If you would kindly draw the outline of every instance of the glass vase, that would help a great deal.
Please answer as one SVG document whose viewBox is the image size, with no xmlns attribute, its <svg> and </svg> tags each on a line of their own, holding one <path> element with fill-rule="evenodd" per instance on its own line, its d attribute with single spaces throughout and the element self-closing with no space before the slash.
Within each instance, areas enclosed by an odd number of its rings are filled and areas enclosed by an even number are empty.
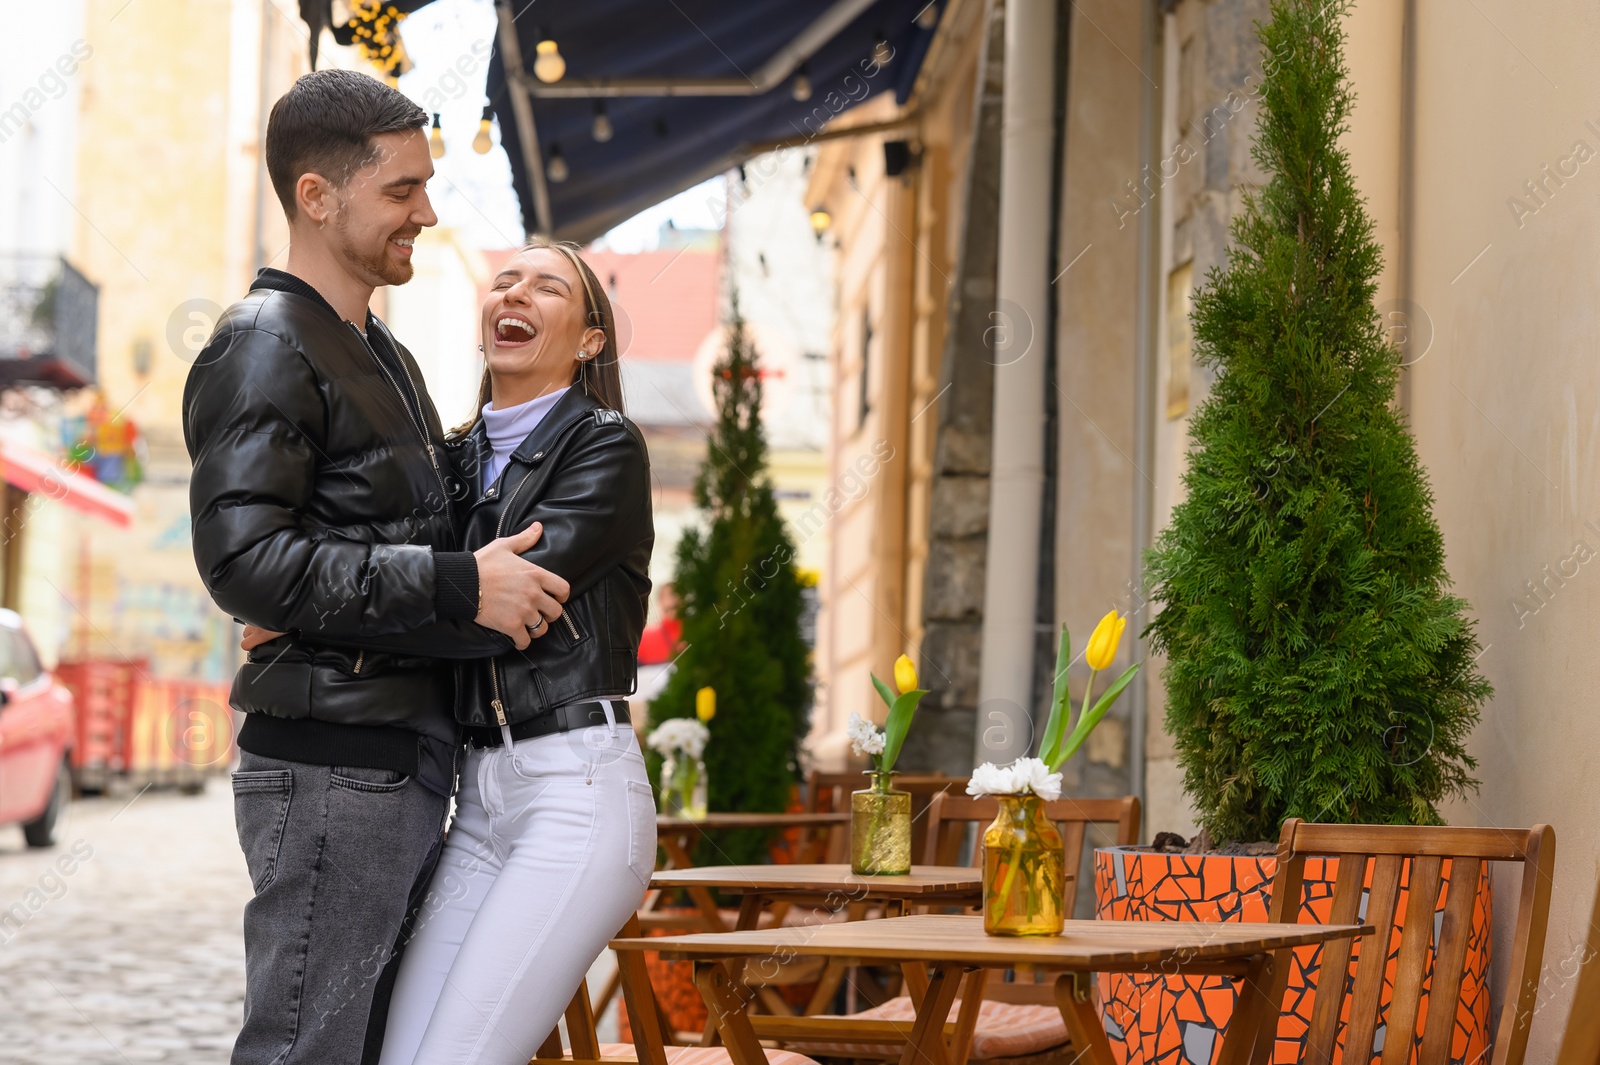
<svg viewBox="0 0 1600 1065">
<path fill-rule="evenodd" d="M 662 764 L 660 810 L 662 816 L 679 817 L 694 820 L 703 819 L 707 813 L 707 775 L 703 760 L 680 752 L 667 756 Z"/>
<path fill-rule="evenodd" d="M 851 870 L 858 875 L 904 875 L 911 871 L 911 794 L 893 789 L 893 772 L 871 771 L 871 787 L 851 793 Z"/>
<path fill-rule="evenodd" d="M 1000 812 L 984 832 L 983 899 L 984 931 L 990 935 L 1058 935 L 1064 927 L 1064 846 L 1061 834 L 1045 814 L 1044 801 L 1036 795 L 1000 796 Z"/>
</svg>

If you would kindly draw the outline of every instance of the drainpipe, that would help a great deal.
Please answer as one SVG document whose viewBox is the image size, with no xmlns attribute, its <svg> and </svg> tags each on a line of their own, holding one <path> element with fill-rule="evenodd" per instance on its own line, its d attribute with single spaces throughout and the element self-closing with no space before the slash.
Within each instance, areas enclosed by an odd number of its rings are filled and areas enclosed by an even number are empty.
<svg viewBox="0 0 1600 1065">
<path fill-rule="evenodd" d="M 1159 310 L 1155 297 L 1160 288 L 1159 197 L 1154 197 L 1146 210 L 1140 212 L 1138 227 L 1139 254 L 1135 356 L 1135 465 L 1138 472 L 1152 469 L 1155 455 L 1155 411 L 1159 356 L 1156 333 Z M 1139 632 L 1151 621 L 1143 583 L 1144 557 L 1153 536 L 1154 489 L 1143 474 L 1131 478 L 1134 492 L 1131 573 L 1130 631 Z M 1149 707 L 1149 666 L 1129 685 L 1130 743 L 1130 792 L 1146 802 L 1146 756 Z M 1157 167 L 1160 154 L 1160 100 L 1157 89 L 1147 79 L 1141 94 L 1141 173 L 1149 173 Z M 1158 0 L 1144 0 L 1142 70 L 1158 70 L 1164 16 L 1158 8 Z M 1135 658 L 1148 662 L 1148 646 L 1137 634 L 1133 641 Z"/>
<path fill-rule="evenodd" d="M 1033 743 L 1031 700 L 1044 472 L 1046 359 L 1049 244 L 1050 226 L 1039 215 L 1050 208 L 1054 134 L 1056 0 L 1007 0 L 1005 10 L 1005 61 L 1001 143 L 996 310 L 990 358 L 995 362 L 989 516 L 975 759 L 1003 763 L 1028 753 Z"/>
</svg>

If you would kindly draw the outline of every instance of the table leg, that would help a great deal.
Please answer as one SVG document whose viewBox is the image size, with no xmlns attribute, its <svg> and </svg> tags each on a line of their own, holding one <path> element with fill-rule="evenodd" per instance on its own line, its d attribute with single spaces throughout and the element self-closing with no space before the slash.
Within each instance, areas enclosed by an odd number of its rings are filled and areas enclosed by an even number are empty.
<svg viewBox="0 0 1600 1065">
<path fill-rule="evenodd" d="M 736 986 L 730 982 L 726 967 L 720 962 L 696 963 L 695 979 L 708 1008 L 708 1026 L 714 1025 L 729 1050 L 734 1065 L 767 1065 L 767 1059 L 745 1011 L 747 1001 Z"/>
<path fill-rule="evenodd" d="M 1089 1065 L 1114 1065 L 1114 1060 L 1094 997 L 1093 974 L 1089 972 L 1068 972 L 1058 976 L 1054 989 L 1055 998 L 1066 1025 L 1072 1044 L 1078 1051 L 1077 1061 Z"/>
<path fill-rule="evenodd" d="M 1247 973 L 1240 978 L 1238 1000 L 1224 1036 L 1219 1065 L 1246 1065 L 1253 1062 L 1270 1062 L 1272 1044 L 1275 1038 L 1280 1004 L 1271 1001 L 1273 983 L 1273 957 L 1269 954 L 1260 954 L 1251 959 Z"/>
<path fill-rule="evenodd" d="M 945 1023 L 959 988 L 963 971 L 960 966 L 948 962 L 937 964 L 931 978 L 925 978 L 926 992 L 916 998 L 916 1019 L 910 1036 L 900 1058 L 900 1065 L 947 1065 L 948 1059 L 944 1037 Z"/>
<path fill-rule="evenodd" d="M 903 978 L 903 990 L 914 1002 L 919 1001 L 926 995 L 929 984 L 925 964 L 921 962 L 903 963 L 900 966 Z"/>
<path fill-rule="evenodd" d="M 752 930 L 758 927 L 760 916 L 764 908 L 766 901 L 765 897 L 757 893 L 750 893 L 743 896 L 735 928 L 739 931 Z"/>
</svg>

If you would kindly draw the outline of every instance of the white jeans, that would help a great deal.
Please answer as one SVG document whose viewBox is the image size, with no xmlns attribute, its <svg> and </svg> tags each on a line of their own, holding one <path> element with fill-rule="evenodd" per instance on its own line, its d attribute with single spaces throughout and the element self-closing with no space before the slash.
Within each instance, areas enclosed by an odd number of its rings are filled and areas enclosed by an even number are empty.
<svg viewBox="0 0 1600 1065">
<path fill-rule="evenodd" d="M 644 898 L 656 855 L 655 810 L 644 762 L 631 726 L 613 724 L 468 751 L 453 820 L 414 935 L 403 954 L 388 1017 L 380 1065 L 526 1065 L 557 1022 L 591 964 Z"/>
</svg>

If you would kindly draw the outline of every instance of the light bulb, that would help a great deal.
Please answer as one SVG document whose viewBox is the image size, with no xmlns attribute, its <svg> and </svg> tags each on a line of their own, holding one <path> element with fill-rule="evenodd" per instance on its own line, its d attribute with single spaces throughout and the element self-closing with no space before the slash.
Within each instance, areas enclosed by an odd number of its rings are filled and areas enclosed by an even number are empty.
<svg viewBox="0 0 1600 1065">
<path fill-rule="evenodd" d="M 825 208 L 819 207 L 812 210 L 810 217 L 811 224 L 818 237 L 831 226 L 832 221 L 831 216 Z"/>
<path fill-rule="evenodd" d="M 879 34 L 874 45 L 872 53 L 872 61 L 874 65 L 881 68 L 887 65 L 893 57 L 893 50 L 883 36 Z"/>
<path fill-rule="evenodd" d="M 565 74 L 566 64 L 558 49 L 557 43 L 552 39 L 545 37 L 536 44 L 537 57 L 534 64 L 534 73 L 537 78 L 546 83 L 558 82 Z"/>
<path fill-rule="evenodd" d="M 592 136 L 595 141 L 601 143 L 609 142 L 615 133 L 613 127 L 603 103 L 597 103 L 592 126 Z"/>
<path fill-rule="evenodd" d="M 934 0 L 930 1 L 919 11 L 914 20 L 917 25 L 924 30 L 931 29 L 938 21 L 939 13 Z"/>
<path fill-rule="evenodd" d="M 794 100 L 804 102 L 812 96 L 812 85 L 803 67 L 795 77 L 792 87 L 792 96 Z"/>
<path fill-rule="evenodd" d="M 563 183 L 568 178 L 570 173 L 569 168 L 557 144 L 552 144 L 546 166 L 547 176 L 552 183 Z"/>
<path fill-rule="evenodd" d="M 440 114 L 434 113 L 432 127 L 429 134 L 429 147 L 431 157 L 435 159 L 442 158 L 446 152 L 446 148 L 442 133 Z"/>
<path fill-rule="evenodd" d="M 486 104 L 481 115 L 478 131 L 473 140 L 472 147 L 477 154 L 486 154 L 492 149 L 493 143 L 491 134 L 492 118 L 492 108 Z"/>
</svg>

